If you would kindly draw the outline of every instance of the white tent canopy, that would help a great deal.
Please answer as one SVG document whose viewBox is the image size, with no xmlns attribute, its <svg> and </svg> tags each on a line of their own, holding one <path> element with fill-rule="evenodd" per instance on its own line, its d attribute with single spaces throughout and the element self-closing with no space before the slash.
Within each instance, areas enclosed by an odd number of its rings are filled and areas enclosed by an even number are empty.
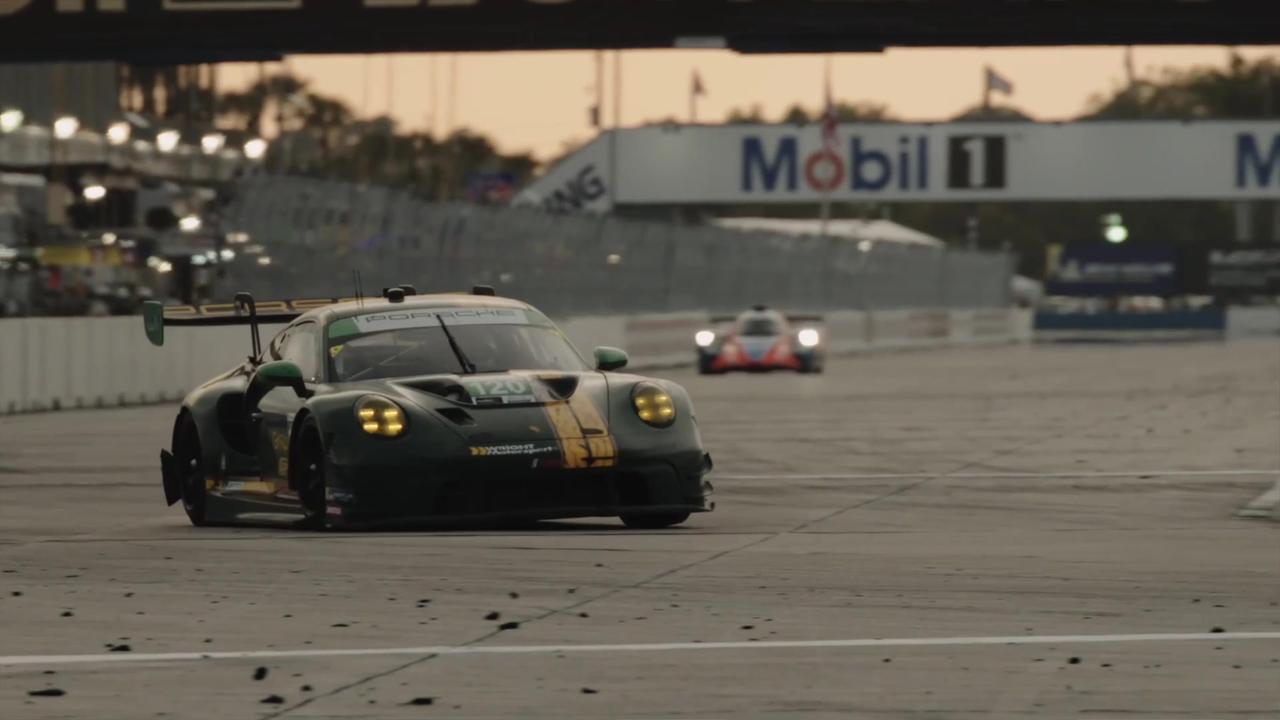
<svg viewBox="0 0 1280 720">
<path fill-rule="evenodd" d="M 943 240 L 888 220 L 878 219 L 873 220 L 837 219 L 826 222 L 825 236 L 857 241 L 868 241 L 920 246 L 940 249 L 946 246 Z M 712 225 L 734 230 L 766 232 L 794 236 L 823 236 L 823 222 L 815 219 L 789 219 L 754 217 L 727 217 L 711 220 Z"/>
</svg>

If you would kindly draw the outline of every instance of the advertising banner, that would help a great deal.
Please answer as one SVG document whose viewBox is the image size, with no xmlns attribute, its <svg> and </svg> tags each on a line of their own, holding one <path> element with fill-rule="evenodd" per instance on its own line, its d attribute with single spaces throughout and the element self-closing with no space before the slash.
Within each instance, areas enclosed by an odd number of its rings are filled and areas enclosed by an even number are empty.
<svg viewBox="0 0 1280 720">
<path fill-rule="evenodd" d="M 531 185 L 528 197 L 544 203 L 558 193 L 570 202 L 556 202 L 563 209 L 604 209 L 612 205 L 855 202 L 1214 200 L 1280 199 L 1280 124 L 1273 122 L 1224 122 L 1131 121 L 1051 124 L 1024 122 L 920 124 L 868 123 L 839 125 L 833 142 L 824 142 L 821 125 L 648 126 L 605 135 L 565 160 L 544 179 Z"/>
<path fill-rule="evenodd" d="M 1128 244 L 1078 243 L 1065 246 L 1058 255 L 1056 262 L 1050 269 L 1045 291 L 1050 295 L 1098 297 L 1133 295 L 1164 296 L 1177 294 L 1180 290 L 1178 280 L 1178 251 L 1172 246 L 1144 244 Z"/>
<path fill-rule="evenodd" d="M 1236 248 L 1232 249 L 1213 249 L 1209 251 L 1208 266 L 1208 289 L 1215 294 L 1280 294 L 1280 248 Z"/>
</svg>

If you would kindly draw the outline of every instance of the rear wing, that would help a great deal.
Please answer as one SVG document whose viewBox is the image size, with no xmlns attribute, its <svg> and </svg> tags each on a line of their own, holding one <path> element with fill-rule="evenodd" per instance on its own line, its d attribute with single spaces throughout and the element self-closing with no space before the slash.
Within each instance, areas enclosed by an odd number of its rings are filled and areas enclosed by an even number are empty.
<svg viewBox="0 0 1280 720">
<path fill-rule="evenodd" d="M 254 358 L 261 354 L 259 324 L 290 323 L 307 311 L 344 301 L 340 298 L 266 301 L 259 303 L 248 293 L 237 293 L 234 302 L 221 304 L 173 306 L 167 307 L 159 302 L 151 301 L 143 304 L 143 322 L 147 339 L 155 346 L 164 346 L 166 327 L 204 327 L 248 325 L 251 329 Z"/>
</svg>

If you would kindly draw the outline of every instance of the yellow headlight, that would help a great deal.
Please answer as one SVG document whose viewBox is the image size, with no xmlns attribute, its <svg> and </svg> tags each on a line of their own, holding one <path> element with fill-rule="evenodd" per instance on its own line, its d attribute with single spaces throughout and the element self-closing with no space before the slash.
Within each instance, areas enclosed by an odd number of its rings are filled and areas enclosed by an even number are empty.
<svg viewBox="0 0 1280 720">
<path fill-rule="evenodd" d="M 386 398 L 378 396 L 368 396 L 358 401 L 355 407 L 356 417 L 363 431 L 369 434 L 384 437 L 397 437 L 403 433 L 407 425 L 403 411 L 393 402 Z"/>
<path fill-rule="evenodd" d="M 663 428 L 668 427 L 674 423 L 676 418 L 676 412 L 674 402 L 670 395 L 657 385 L 650 383 L 641 383 L 634 388 L 632 395 L 633 405 L 638 417 L 644 422 L 654 427 Z"/>
</svg>

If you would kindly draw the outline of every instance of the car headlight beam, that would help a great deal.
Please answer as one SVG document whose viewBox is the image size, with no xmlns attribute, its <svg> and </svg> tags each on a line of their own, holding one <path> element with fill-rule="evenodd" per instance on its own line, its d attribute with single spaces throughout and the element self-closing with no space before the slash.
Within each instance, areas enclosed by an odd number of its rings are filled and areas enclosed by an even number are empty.
<svg viewBox="0 0 1280 720">
<path fill-rule="evenodd" d="M 800 345 L 806 348 L 811 348 L 817 346 L 820 342 L 820 334 L 816 329 L 810 328 L 806 328 L 799 331 L 797 335 L 797 339 Z"/>
<path fill-rule="evenodd" d="M 705 348 L 710 346 L 714 343 L 716 336 L 714 332 L 710 330 L 700 330 L 695 335 L 695 343 L 698 347 Z"/>
<path fill-rule="evenodd" d="M 355 412 L 357 420 L 362 430 L 368 434 L 383 437 L 396 437 L 403 434 L 407 426 L 407 420 L 404 412 L 397 404 L 386 398 L 378 396 L 366 396 L 355 404 Z"/>
<path fill-rule="evenodd" d="M 653 427 L 664 428 L 671 426 L 676 421 L 676 410 L 673 399 L 667 392 L 657 385 L 652 383 L 639 383 L 632 392 L 632 402 L 635 411 L 640 420 Z"/>
</svg>

